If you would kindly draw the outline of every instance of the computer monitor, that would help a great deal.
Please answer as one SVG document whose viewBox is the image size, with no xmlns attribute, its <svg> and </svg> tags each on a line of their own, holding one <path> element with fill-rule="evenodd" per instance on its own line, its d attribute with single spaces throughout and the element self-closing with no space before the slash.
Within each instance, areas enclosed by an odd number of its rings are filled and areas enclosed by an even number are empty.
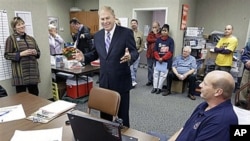
<svg viewBox="0 0 250 141">
<path fill-rule="evenodd" d="M 137 141 L 138 139 L 132 137 L 121 135 L 121 129 L 120 124 L 102 119 L 100 118 L 93 117 L 85 113 L 77 112 L 73 112 L 75 111 L 67 113 L 72 130 L 76 141 L 123 141 Z"/>
</svg>

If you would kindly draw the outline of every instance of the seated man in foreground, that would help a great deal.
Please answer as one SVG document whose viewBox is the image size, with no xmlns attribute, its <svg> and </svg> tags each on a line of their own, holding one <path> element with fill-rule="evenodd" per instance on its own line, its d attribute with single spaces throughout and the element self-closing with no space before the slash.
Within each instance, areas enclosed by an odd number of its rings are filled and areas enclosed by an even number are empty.
<svg viewBox="0 0 250 141">
<path fill-rule="evenodd" d="M 206 75 L 203 81 L 200 85 L 201 89 L 201 93 L 200 96 L 206 101 L 199 105 L 194 111 L 183 127 L 170 138 L 169 141 L 193 141 L 197 140 L 202 141 L 230 141 L 230 125 L 238 125 L 238 118 L 234 110 L 233 106 L 231 102 L 231 97 L 234 90 L 235 84 L 233 77 L 228 73 L 224 71 L 212 71 Z"/>
<path fill-rule="evenodd" d="M 195 72 L 197 67 L 196 60 L 193 56 L 190 55 L 191 51 L 191 47 L 189 46 L 185 46 L 183 49 L 182 53 L 183 54 L 176 57 L 175 58 L 172 65 L 172 71 L 169 72 L 167 78 L 167 92 L 162 94 L 164 96 L 171 94 L 171 90 L 172 80 L 187 81 L 189 82 L 189 88 L 188 97 L 193 100 L 195 100 L 196 99 L 194 95 L 193 95 L 195 91 L 195 86 L 196 76 Z"/>
</svg>

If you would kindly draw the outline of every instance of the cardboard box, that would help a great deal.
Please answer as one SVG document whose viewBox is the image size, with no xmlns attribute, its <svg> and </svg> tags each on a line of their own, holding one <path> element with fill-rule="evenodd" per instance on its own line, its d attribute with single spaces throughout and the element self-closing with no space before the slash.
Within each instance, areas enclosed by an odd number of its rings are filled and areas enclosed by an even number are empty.
<svg viewBox="0 0 250 141">
<path fill-rule="evenodd" d="M 203 34 L 203 38 L 206 40 L 209 40 L 210 35 L 208 34 Z"/>
<path fill-rule="evenodd" d="M 74 78 L 67 79 L 66 83 L 67 85 L 67 96 L 72 98 L 74 99 L 86 96 L 88 95 L 90 90 L 93 86 L 93 79 L 90 77 L 88 77 L 88 84 L 86 80 L 87 79 L 79 78 L 78 81 L 78 87 L 76 81 Z M 78 94 L 77 91 L 77 87 L 78 89 Z"/>
<path fill-rule="evenodd" d="M 199 59 L 205 59 L 208 51 L 207 49 L 202 49 L 201 52 L 201 58 Z"/>
<path fill-rule="evenodd" d="M 206 49 L 202 49 L 201 52 L 202 55 L 201 58 L 203 60 L 200 67 L 197 68 L 197 75 L 200 76 L 204 76 L 207 70 L 206 66 L 207 67 L 208 66 L 215 65 L 215 60 L 217 56 L 217 53 L 213 52 L 214 49 L 212 48 L 208 48 Z M 198 66 L 198 63 L 197 64 Z"/>
<path fill-rule="evenodd" d="M 58 82 L 57 85 L 58 89 L 59 99 L 61 99 L 65 93 L 66 91 L 66 83 L 64 82 Z"/>
<path fill-rule="evenodd" d="M 171 91 L 178 93 L 182 93 L 185 92 L 185 85 L 184 81 L 172 80 Z"/>
<path fill-rule="evenodd" d="M 82 67 L 81 63 L 75 60 L 64 60 L 64 68 L 70 69 L 74 67 Z"/>
<path fill-rule="evenodd" d="M 217 56 L 218 53 L 216 53 L 215 54 L 214 49 L 208 49 L 206 57 L 206 59 L 214 59 L 215 60 Z"/>
</svg>

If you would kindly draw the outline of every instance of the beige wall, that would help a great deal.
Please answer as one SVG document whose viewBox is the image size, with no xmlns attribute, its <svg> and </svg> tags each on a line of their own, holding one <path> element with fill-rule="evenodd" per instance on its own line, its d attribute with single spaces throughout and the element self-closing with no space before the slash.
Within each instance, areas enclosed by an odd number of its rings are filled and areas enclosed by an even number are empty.
<svg viewBox="0 0 250 141">
<path fill-rule="evenodd" d="M 59 23 L 60 27 L 64 27 L 64 32 L 59 32 L 64 38 L 67 42 L 72 40 L 68 33 L 69 33 L 69 29 L 67 29 L 67 25 L 69 28 L 68 19 L 68 12 L 67 10 L 71 7 L 77 7 L 83 10 L 87 11 L 91 9 L 100 9 L 98 8 L 104 5 L 106 5 L 111 6 L 115 11 L 117 17 L 128 17 L 130 22 L 132 18 L 132 14 L 133 8 L 149 8 L 168 7 L 168 17 L 167 21 L 170 26 L 171 27 L 170 32 L 174 40 L 176 45 L 176 49 L 175 53 L 178 54 L 181 52 L 183 36 L 183 32 L 180 28 L 180 23 L 182 8 L 182 4 L 188 4 L 190 7 L 188 18 L 188 26 L 195 26 L 196 2 L 196 0 L 157 0 L 153 3 L 152 4 L 152 0 L 136 0 L 138 1 L 130 0 L 107 0 L 103 1 L 95 0 L 67 0 L 66 2 L 62 3 L 58 0 L 48 0 L 48 15 L 59 15 Z M 64 13 L 66 12 L 67 14 Z"/>
<path fill-rule="evenodd" d="M 196 1 L 198 0 L 180 0 L 179 7 L 179 11 L 178 9 L 179 13 L 178 18 L 174 18 L 178 21 L 177 24 L 177 39 L 180 39 L 177 41 L 181 43 L 177 45 L 181 45 L 179 46 L 178 47 L 178 51 L 177 49 L 175 55 L 177 54 L 181 54 L 181 50 L 183 46 L 183 37 L 184 31 L 182 30 L 180 30 L 181 19 L 182 13 L 182 5 L 184 4 L 188 4 L 189 6 L 189 8 L 187 20 L 188 21 L 187 23 L 187 27 L 190 27 L 195 26 L 196 10 Z"/>
<path fill-rule="evenodd" d="M 70 19 L 69 15 L 71 6 L 72 7 L 76 7 L 81 9 L 87 11 L 91 9 L 98 9 L 99 7 L 99 0 L 63 0 L 63 3 L 62 0 L 47 0 L 47 8 L 48 16 L 54 16 L 59 18 L 59 28 L 63 28 L 65 30 L 59 30 L 58 32 L 66 42 L 72 42 L 72 38 L 70 32 L 70 27 L 69 23 Z"/>
<path fill-rule="evenodd" d="M 88 11 L 92 9 L 98 9 L 99 7 L 99 0 L 74 0 L 75 2 L 75 7 L 77 7 L 85 11 Z"/>
<path fill-rule="evenodd" d="M 247 33 L 250 16 L 249 13 L 250 13 L 249 4 L 250 6 L 250 1 L 248 0 L 197 0 L 197 2 L 196 21 L 195 19 L 196 26 L 203 26 L 205 29 L 205 33 L 210 34 L 211 32 L 215 30 L 224 32 L 224 29 L 227 24 L 232 24 L 234 27 L 234 32 L 233 32 L 236 37 L 238 37 L 239 43 L 239 49 L 243 47 L 244 47 Z"/>
<path fill-rule="evenodd" d="M 70 28 L 69 20 L 70 22 L 69 16 L 69 12 L 71 7 L 74 7 L 74 1 L 72 0 L 63 0 L 63 3 L 62 0 L 47 0 L 47 10 L 48 16 L 50 16 L 57 17 L 59 20 L 59 29 L 64 29 L 62 30 L 58 30 L 58 32 L 60 35 L 65 41 L 66 42 L 72 42 L 72 38 L 70 32 Z"/>
<path fill-rule="evenodd" d="M 47 98 L 51 97 L 51 78 L 50 61 L 49 59 L 50 57 L 48 41 L 47 22 L 48 24 L 47 17 L 47 1 L 45 0 L 0 0 L 0 9 L 6 9 L 7 11 L 9 22 L 14 15 L 14 11 L 30 11 L 32 15 L 33 30 L 34 36 L 36 40 L 41 51 L 41 57 L 39 60 L 38 59 L 41 78 L 41 83 L 39 84 L 40 96 L 43 97 Z M 0 81 L 0 84 L 4 86 L 6 89 L 9 95 L 16 93 L 15 91 L 15 87 L 11 87 L 11 81 L 10 79 L 8 80 Z"/>
<path fill-rule="evenodd" d="M 164 7 L 168 7 L 168 17 L 167 21 L 171 28 L 170 31 L 173 38 L 174 39 L 176 48 L 175 49 L 175 54 L 179 54 L 181 52 L 183 36 L 183 32 L 180 28 L 180 21 L 181 13 L 182 9 L 181 8 L 182 4 L 189 4 L 190 6 L 190 13 L 188 18 L 189 20 L 188 24 L 193 26 L 195 17 L 195 1 L 197 0 L 155 0 L 153 3 L 152 0 L 136 0 L 138 1 L 130 0 L 125 0 L 127 1 L 121 0 L 107 0 L 103 1 L 99 0 L 99 7 L 106 5 L 111 6 L 115 11 L 117 17 L 128 17 L 130 21 L 132 17 L 132 12 L 133 8 L 151 8 Z M 122 6 L 122 11 L 121 8 L 121 4 Z"/>
</svg>

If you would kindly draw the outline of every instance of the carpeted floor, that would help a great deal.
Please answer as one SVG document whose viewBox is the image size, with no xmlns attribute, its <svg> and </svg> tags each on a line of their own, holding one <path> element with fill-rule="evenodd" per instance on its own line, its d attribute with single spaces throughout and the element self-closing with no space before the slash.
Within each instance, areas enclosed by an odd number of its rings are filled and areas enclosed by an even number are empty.
<svg viewBox="0 0 250 141">
<path fill-rule="evenodd" d="M 183 126 L 185 122 L 192 112 L 197 105 L 203 101 L 200 97 L 196 96 L 196 100 L 191 100 L 188 98 L 186 93 L 182 94 L 172 94 L 167 96 L 163 96 L 160 94 L 151 94 L 152 86 L 146 86 L 147 80 L 147 68 L 139 68 L 137 74 L 137 81 L 138 85 L 133 89 L 131 90 L 130 95 L 131 93 L 130 100 L 130 120 L 131 128 L 133 128 L 144 132 L 153 131 L 170 136 L 172 135 Z M 78 104 L 76 108 L 80 110 L 87 111 L 86 103 L 82 104 Z M 95 86 L 99 86 L 95 83 L 98 77 L 95 74 L 93 77 Z M 97 111 L 96 114 L 100 114 Z"/>
<path fill-rule="evenodd" d="M 130 113 L 131 127 L 141 131 L 147 132 L 150 131 L 155 131 L 164 134 L 169 135 L 169 136 L 173 134 L 182 127 L 188 117 L 196 106 L 198 104 L 203 100 L 199 97 L 194 101 L 189 99 L 186 93 L 182 94 L 172 94 L 167 96 L 163 96 L 160 94 L 151 94 L 152 86 L 146 86 L 147 80 L 147 68 L 139 68 L 137 74 L 138 85 L 135 89 L 131 90 Z"/>
</svg>

